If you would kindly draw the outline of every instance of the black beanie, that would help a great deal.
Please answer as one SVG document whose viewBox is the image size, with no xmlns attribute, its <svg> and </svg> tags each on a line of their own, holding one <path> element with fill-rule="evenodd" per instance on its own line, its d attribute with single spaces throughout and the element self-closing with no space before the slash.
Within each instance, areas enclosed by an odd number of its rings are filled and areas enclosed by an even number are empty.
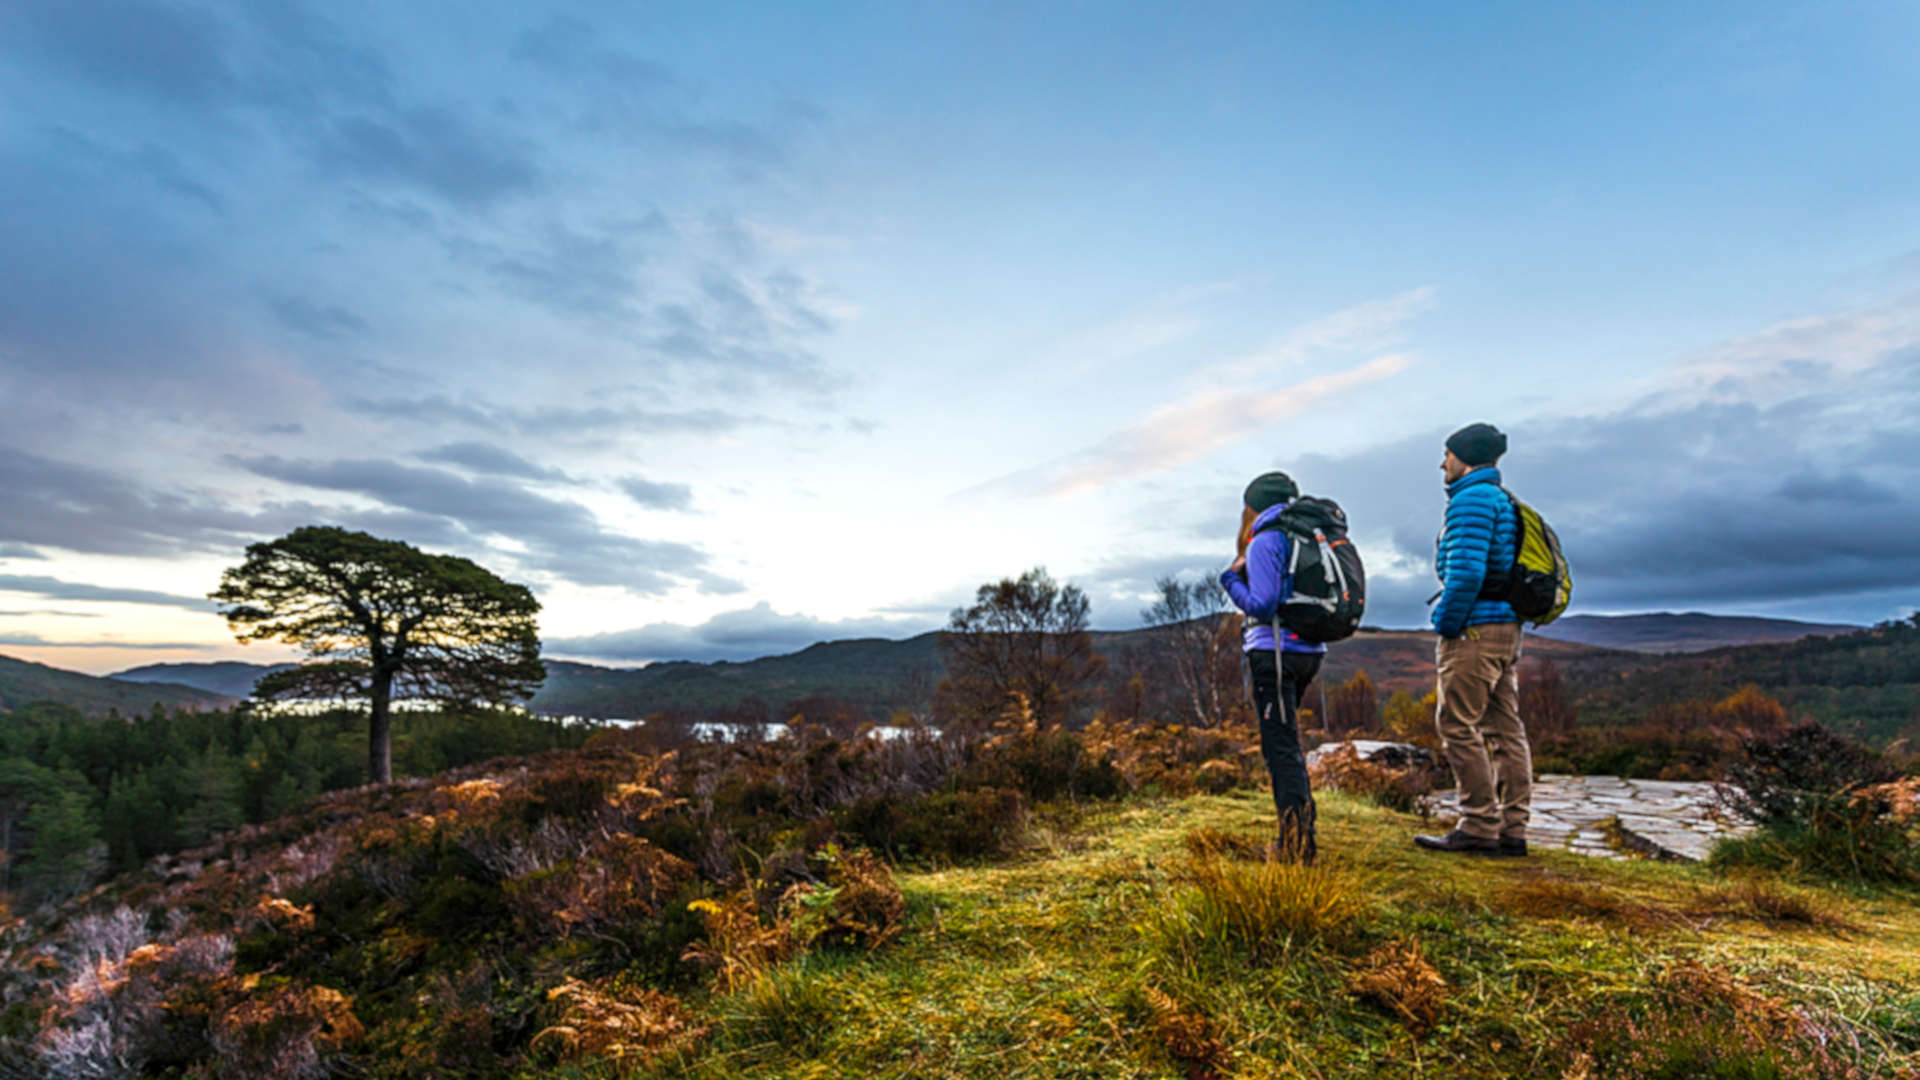
<svg viewBox="0 0 1920 1080">
<path fill-rule="evenodd" d="M 1263 511 L 1279 503 L 1290 501 L 1298 496 L 1299 490 L 1293 479 L 1283 472 L 1275 471 L 1263 474 L 1252 481 L 1246 489 L 1244 500 L 1247 507 L 1256 511 Z"/>
<path fill-rule="evenodd" d="M 1446 448 L 1467 465 L 1476 467 L 1495 463 L 1506 452 L 1508 445 L 1507 436 L 1489 423 L 1480 422 L 1467 425 L 1449 436 L 1445 444 Z"/>
</svg>

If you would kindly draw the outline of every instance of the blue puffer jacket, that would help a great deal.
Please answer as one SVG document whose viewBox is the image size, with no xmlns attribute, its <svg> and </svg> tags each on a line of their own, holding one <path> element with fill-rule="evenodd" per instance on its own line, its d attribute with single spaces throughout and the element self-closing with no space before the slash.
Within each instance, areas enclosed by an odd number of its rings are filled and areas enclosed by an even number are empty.
<svg viewBox="0 0 1920 1080">
<path fill-rule="evenodd" d="M 1435 566 L 1444 588 L 1432 612 L 1432 626 L 1442 637 L 1455 638 L 1471 625 L 1519 621 L 1518 617 L 1506 601 L 1478 599 L 1490 567 L 1508 568 L 1514 560 L 1518 541 L 1518 518 L 1511 499 L 1500 486 L 1501 476 L 1496 467 L 1474 469 L 1448 486 L 1448 502 L 1443 530 L 1438 539 Z"/>
<path fill-rule="evenodd" d="M 1236 606 L 1248 617 L 1243 633 L 1243 647 L 1246 652 L 1276 648 L 1273 620 L 1279 605 L 1293 590 L 1287 568 L 1291 540 L 1281 528 L 1267 528 L 1290 504 L 1280 503 L 1262 512 L 1253 523 L 1255 534 L 1247 549 L 1245 575 L 1229 571 L 1221 573 L 1220 583 Z M 1294 653 L 1325 653 L 1325 644 L 1304 641 L 1282 627 L 1278 651 Z"/>
</svg>

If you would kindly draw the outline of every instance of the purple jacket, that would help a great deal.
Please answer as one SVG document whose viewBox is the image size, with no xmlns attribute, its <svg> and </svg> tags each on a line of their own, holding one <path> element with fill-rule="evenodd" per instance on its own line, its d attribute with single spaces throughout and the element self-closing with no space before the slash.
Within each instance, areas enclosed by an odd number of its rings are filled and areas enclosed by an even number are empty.
<svg viewBox="0 0 1920 1080">
<path fill-rule="evenodd" d="M 1247 566 L 1244 575 L 1228 571 L 1221 574 L 1220 583 L 1236 606 L 1248 617 L 1243 634 L 1243 647 L 1246 652 L 1276 649 L 1273 617 L 1281 602 L 1291 591 L 1291 580 L 1286 568 L 1290 550 L 1290 541 L 1283 529 L 1266 527 L 1287 508 L 1288 503 L 1280 503 L 1262 512 L 1254 521 L 1255 534 L 1246 551 Z M 1327 650 L 1324 644 L 1304 641 L 1283 627 L 1279 649 L 1284 652 L 1321 654 Z"/>
</svg>

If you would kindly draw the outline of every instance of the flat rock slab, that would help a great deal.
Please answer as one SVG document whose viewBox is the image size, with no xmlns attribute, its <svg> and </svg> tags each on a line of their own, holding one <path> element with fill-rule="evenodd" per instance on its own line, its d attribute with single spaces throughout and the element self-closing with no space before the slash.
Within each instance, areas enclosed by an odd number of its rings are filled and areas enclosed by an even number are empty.
<svg viewBox="0 0 1920 1080">
<path fill-rule="evenodd" d="M 1538 777 L 1533 785 L 1529 845 L 1607 858 L 1622 858 L 1605 827 L 1612 825 L 1625 848 L 1655 858 L 1694 861 L 1705 859 L 1719 840 L 1752 831 L 1746 824 L 1727 820 L 1715 794 L 1715 785 L 1709 782 L 1632 780 L 1609 776 L 1575 776 L 1548 774 Z M 1457 792 L 1445 790 L 1428 797 L 1432 810 L 1442 815 L 1458 815 Z"/>
</svg>

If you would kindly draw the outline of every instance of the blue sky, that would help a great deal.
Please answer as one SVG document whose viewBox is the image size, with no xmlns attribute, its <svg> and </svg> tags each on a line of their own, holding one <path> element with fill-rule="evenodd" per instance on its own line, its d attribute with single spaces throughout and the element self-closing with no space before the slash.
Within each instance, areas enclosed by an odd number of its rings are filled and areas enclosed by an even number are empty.
<svg viewBox="0 0 1920 1080">
<path fill-rule="evenodd" d="M 1418 625 L 1442 498 L 1435 466 L 1446 431 L 1485 418 L 1512 431 L 1507 476 L 1561 527 L 1586 611 L 1701 610 L 1868 622 L 1920 607 L 1920 265 L 1919 12 L 1910 5 L 1276 6 L 1270 5 L 398 5 L 28 1 L 0 13 L 0 651 L 91 671 L 162 659 L 277 658 L 234 643 L 202 597 L 248 542 L 324 520 L 471 556 L 540 593 L 550 653 L 615 661 L 756 656 L 830 637 L 930 630 L 978 584 L 1040 563 L 1089 590 L 1098 626 L 1133 626 L 1155 576 L 1218 569 L 1248 477 L 1277 466 L 1347 506 L 1374 575 L 1374 621 Z"/>
</svg>

